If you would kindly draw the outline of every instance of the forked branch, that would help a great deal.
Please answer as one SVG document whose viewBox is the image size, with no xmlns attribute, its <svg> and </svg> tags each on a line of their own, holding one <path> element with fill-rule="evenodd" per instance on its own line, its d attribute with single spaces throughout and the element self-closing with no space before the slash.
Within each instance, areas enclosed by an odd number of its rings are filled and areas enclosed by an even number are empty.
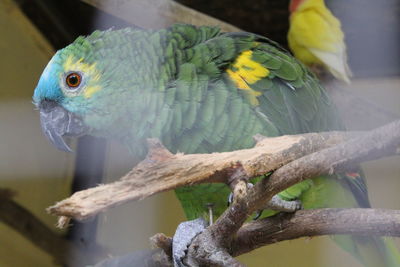
<svg viewBox="0 0 400 267">
<path fill-rule="evenodd" d="M 397 154 L 400 143 L 400 121 L 397 121 L 360 135 L 360 137 L 351 139 L 335 146 L 310 154 L 295 160 L 277 169 L 270 177 L 259 182 L 251 189 L 245 198 L 241 199 L 228 208 L 219 218 L 216 223 L 207 228 L 204 232 L 196 237 L 189 248 L 188 258 L 192 258 L 201 263 L 210 264 L 210 260 L 220 253 L 231 250 L 234 237 L 250 214 L 261 208 L 276 194 L 297 183 L 307 179 L 321 175 L 344 171 L 348 168 L 362 162 Z M 398 212 L 394 211 L 389 216 L 391 218 L 390 222 L 396 225 L 394 229 L 398 230 L 396 223 Z M 378 228 L 371 227 L 367 232 L 380 235 L 383 233 L 375 230 Z M 379 220 L 379 216 L 375 216 L 371 213 L 373 220 L 379 221 L 382 225 L 381 231 L 385 229 L 384 223 Z M 308 232 L 303 232 L 303 234 L 296 237 L 306 236 Z M 331 235 L 340 231 L 332 231 Z M 228 266 L 230 265 L 220 264 L 222 266 Z"/>
<path fill-rule="evenodd" d="M 274 195 L 295 184 L 311 177 L 345 171 L 362 162 L 397 154 L 400 143 L 400 120 L 384 126 L 368 132 L 358 133 L 333 132 L 327 133 L 317 133 L 261 139 L 254 148 L 223 153 L 185 155 L 181 154 L 174 155 L 169 152 L 156 140 L 150 140 L 150 151 L 148 157 L 119 181 L 76 193 L 71 197 L 48 209 L 53 214 L 80 219 L 86 219 L 110 207 L 132 200 L 142 199 L 159 192 L 195 183 L 216 182 L 232 183 L 232 174 L 239 169 L 248 177 L 258 176 L 274 170 L 273 174 L 259 182 L 242 197 L 236 201 L 221 215 L 217 221 L 194 239 L 187 253 L 188 261 L 207 265 L 230 266 L 243 266 L 232 257 L 264 245 L 279 241 L 312 235 L 349 233 L 367 235 L 369 234 L 399 236 L 399 211 L 365 209 L 337 210 L 329 209 L 310 211 L 300 211 L 294 214 L 279 215 L 275 217 L 243 225 L 248 216 L 265 205 Z M 277 223 L 283 227 L 277 230 Z M 310 221 L 315 223 L 311 229 Z"/>
</svg>

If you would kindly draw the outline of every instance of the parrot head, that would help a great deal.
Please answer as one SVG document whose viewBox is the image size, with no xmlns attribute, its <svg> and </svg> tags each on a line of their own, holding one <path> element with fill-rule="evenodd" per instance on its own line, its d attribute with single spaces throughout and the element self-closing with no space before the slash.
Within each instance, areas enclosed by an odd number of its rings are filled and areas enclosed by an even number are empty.
<svg viewBox="0 0 400 267">
<path fill-rule="evenodd" d="M 39 110 L 42 130 L 51 142 L 58 148 L 64 151 L 71 151 L 62 136 L 78 136 L 86 134 L 101 136 L 107 136 L 128 131 L 121 131 L 121 127 L 132 127 L 122 120 L 128 116 L 137 116 L 142 110 L 136 110 L 136 115 L 132 114 L 135 110 L 126 106 L 124 99 L 130 99 L 130 105 L 143 106 L 135 103 L 135 99 L 130 95 L 143 88 L 138 86 L 139 75 L 129 58 L 133 51 L 123 49 L 127 42 L 133 42 L 128 38 L 122 39 L 114 36 L 118 31 L 97 31 L 86 37 L 78 37 L 73 43 L 56 53 L 45 68 L 34 91 L 33 102 Z M 125 31 L 121 36 L 132 36 L 134 30 L 130 29 L 118 30 Z M 119 126 L 118 131 L 112 131 Z M 131 118 L 130 122 L 135 121 Z"/>
</svg>

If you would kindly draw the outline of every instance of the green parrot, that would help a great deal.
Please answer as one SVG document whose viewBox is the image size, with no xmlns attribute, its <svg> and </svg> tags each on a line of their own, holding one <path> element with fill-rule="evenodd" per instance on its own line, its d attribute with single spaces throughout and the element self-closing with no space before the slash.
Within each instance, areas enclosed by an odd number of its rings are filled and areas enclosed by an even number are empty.
<svg viewBox="0 0 400 267">
<path fill-rule="evenodd" d="M 41 126 L 45 134 L 56 147 L 65 151 L 71 151 L 62 137 L 87 134 L 117 139 L 136 155 L 144 157 L 146 153 L 146 138 L 159 138 L 171 152 L 198 153 L 220 152 L 248 148 L 254 145 L 253 135 L 258 134 L 268 136 L 337 130 L 344 129 L 334 106 L 324 89 L 306 67 L 269 39 L 250 33 L 222 33 L 218 27 L 200 27 L 178 24 L 165 29 L 156 30 L 130 29 L 97 31 L 86 37 L 79 37 L 73 43 L 56 53 L 44 70 L 34 92 L 33 101 L 40 111 Z M 276 196 L 284 201 L 300 200 L 305 209 L 333 207 L 370 207 L 365 183 L 362 172 L 319 177 L 299 183 Z M 217 216 L 224 212 L 230 190 L 225 184 L 203 184 L 177 189 L 176 193 L 189 220 L 200 217 L 207 213 L 207 203 L 213 203 L 213 212 Z M 337 242 L 366 266 L 400 266 L 397 252 L 392 244 L 382 238 L 374 237 L 334 236 Z"/>
</svg>

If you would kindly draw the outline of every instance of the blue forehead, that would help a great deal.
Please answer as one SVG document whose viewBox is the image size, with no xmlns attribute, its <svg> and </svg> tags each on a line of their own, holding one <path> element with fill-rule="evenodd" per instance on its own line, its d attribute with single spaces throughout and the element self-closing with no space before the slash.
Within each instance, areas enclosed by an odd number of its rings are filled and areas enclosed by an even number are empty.
<svg viewBox="0 0 400 267">
<path fill-rule="evenodd" d="M 61 60 L 59 53 L 56 53 L 47 65 L 42 74 L 40 78 L 37 86 L 34 91 L 33 100 L 37 104 L 44 99 L 59 101 L 64 97 L 61 91 L 59 84 L 59 78 L 63 71 Z"/>
</svg>

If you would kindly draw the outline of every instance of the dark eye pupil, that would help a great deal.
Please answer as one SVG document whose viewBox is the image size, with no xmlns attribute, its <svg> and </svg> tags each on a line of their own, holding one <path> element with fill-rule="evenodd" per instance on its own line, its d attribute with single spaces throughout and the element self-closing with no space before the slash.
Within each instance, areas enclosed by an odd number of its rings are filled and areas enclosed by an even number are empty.
<svg viewBox="0 0 400 267">
<path fill-rule="evenodd" d="M 78 78 L 75 76 L 71 76 L 69 79 L 70 84 L 75 85 L 78 83 Z"/>
<path fill-rule="evenodd" d="M 66 82 L 69 87 L 78 87 L 80 85 L 81 81 L 81 76 L 78 74 L 76 73 L 72 73 L 68 75 L 66 79 Z"/>
</svg>

